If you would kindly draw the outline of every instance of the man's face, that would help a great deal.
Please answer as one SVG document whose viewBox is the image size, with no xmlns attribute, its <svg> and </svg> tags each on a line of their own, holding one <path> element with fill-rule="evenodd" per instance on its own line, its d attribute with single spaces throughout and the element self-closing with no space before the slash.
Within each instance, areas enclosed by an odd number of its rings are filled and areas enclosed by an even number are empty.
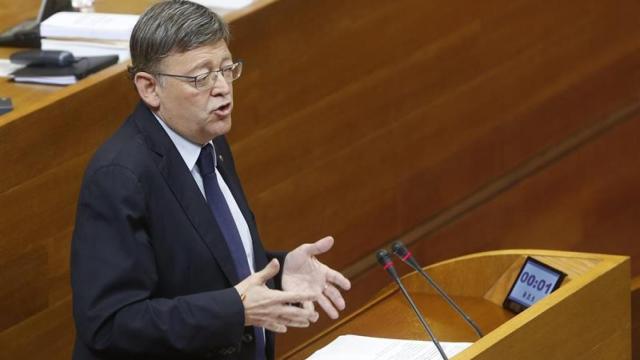
<svg viewBox="0 0 640 360">
<path fill-rule="evenodd" d="M 159 102 L 157 113 L 172 129 L 194 143 L 203 144 L 220 135 L 226 134 L 231 129 L 231 116 L 233 91 L 231 82 L 226 82 L 221 73 L 217 78 L 213 87 L 209 89 L 195 88 L 193 82 L 187 79 L 162 76 L 156 90 Z M 216 70 L 233 63 L 231 54 L 225 42 L 221 40 L 215 44 L 207 45 L 182 53 L 172 53 L 161 61 L 159 72 L 168 74 L 194 76 Z"/>
</svg>

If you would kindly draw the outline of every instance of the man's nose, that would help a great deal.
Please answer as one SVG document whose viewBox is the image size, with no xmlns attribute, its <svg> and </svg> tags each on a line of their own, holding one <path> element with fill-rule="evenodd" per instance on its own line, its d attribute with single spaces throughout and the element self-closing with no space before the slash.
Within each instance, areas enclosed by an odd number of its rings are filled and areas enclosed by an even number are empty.
<svg viewBox="0 0 640 360">
<path fill-rule="evenodd" d="M 213 87 L 211 93 L 213 96 L 220 95 L 227 95 L 231 92 L 232 86 L 231 87 L 231 82 L 228 82 L 223 76 L 219 74 L 216 79 Z"/>
</svg>

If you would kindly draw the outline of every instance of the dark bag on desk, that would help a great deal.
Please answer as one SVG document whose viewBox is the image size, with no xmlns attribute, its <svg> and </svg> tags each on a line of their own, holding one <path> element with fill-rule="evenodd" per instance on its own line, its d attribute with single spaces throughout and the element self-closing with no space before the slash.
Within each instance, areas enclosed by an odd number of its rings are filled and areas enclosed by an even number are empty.
<svg viewBox="0 0 640 360">
<path fill-rule="evenodd" d="M 77 59 L 72 65 L 64 67 L 38 66 L 30 66 L 17 70 L 12 73 L 13 81 L 18 82 L 39 83 L 43 84 L 66 85 L 74 83 L 90 74 L 94 73 L 118 62 L 118 55 L 110 55 L 106 56 L 81 57 Z"/>
</svg>

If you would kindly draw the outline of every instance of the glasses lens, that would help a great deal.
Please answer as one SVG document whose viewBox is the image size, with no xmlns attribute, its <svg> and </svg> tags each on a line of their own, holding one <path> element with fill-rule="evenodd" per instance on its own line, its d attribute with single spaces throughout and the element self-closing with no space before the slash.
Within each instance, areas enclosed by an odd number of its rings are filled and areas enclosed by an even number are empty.
<svg viewBox="0 0 640 360">
<path fill-rule="evenodd" d="M 217 75 L 215 72 L 211 72 L 203 74 L 202 74 L 194 78 L 195 87 L 199 89 L 204 88 L 210 87 L 213 83 Z"/>
<path fill-rule="evenodd" d="M 196 88 L 201 89 L 209 89 L 213 87 L 219 75 L 221 75 L 227 83 L 229 83 L 239 78 L 241 74 L 242 70 L 242 62 L 237 62 L 227 67 L 214 71 L 197 76 L 194 79 L 194 84 Z"/>
<path fill-rule="evenodd" d="M 238 62 L 231 65 L 220 70 L 226 82 L 231 82 L 239 78 L 241 71 L 241 62 Z"/>
<path fill-rule="evenodd" d="M 238 61 L 238 62 L 232 65 L 232 81 L 237 79 L 241 76 L 242 70 L 242 65 L 243 65 L 242 61 Z"/>
</svg>

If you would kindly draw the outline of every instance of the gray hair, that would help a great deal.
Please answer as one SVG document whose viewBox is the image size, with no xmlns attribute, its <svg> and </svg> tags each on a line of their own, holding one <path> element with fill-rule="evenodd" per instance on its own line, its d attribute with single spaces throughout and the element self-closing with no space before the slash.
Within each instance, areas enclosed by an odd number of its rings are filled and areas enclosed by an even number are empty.
<svg viewBox="0 0 640 360">
<path fill-rule="evenodd" d="M 201 5 L 185 0 L 171 0 L 154 4 L 142 14 L 133 29 L 130 41 L 130 49 L 132 64 L 128 69 L 131 79 L 137 73 L 142 71 L 152 73 L 157 72 L 159 63 L 172 52 L 184 52 L 223 40 L 228 44 L 230 39 L 230 34 L 228 26 L 216 13 Z"/>
</svg>

